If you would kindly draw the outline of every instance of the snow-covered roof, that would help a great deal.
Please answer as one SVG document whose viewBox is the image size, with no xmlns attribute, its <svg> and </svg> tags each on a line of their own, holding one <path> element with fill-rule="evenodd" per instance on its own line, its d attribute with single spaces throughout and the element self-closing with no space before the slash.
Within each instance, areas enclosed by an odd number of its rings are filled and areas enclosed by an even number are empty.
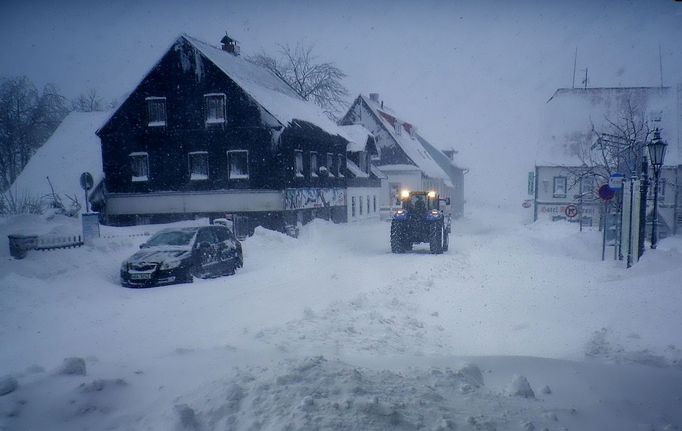
<svg viewBox="0 0 682 431">
<path fill-rule="evenodd" d="M 347 151 L 354 152 L 365 151 L 367 142 L 369 138 L 373 136 L 371 132 L 363 126 L 359 124 L 353 124 L 351 125 L 345 125 L 339 126 L 345 133 L 349 142 L 347 147 Z"/>
<path fill-rule="evenodd" d="M 381 165 L 377 166 L 377 168 L 384 172 L 405 171 L 420 171 L 420 168 L 418 166 L 406 164 L 394 164 L 390 165 Z"/>
<path fill-rule="evenodd" d="M 386 179 L 388 178 L 386 174 L 384 173 L 377 167 L 372 164 L 371 165 L 371 171 L 373 175 L 380 179 Z"/>
<path fill-rule="evenodd" d="M 259 66 L 188 35 L 184 34 L 180 37 L 187 41 L 245 91 L 266 111 L 284 126 L 288 126 L 295 120 L 302 120 L 315 125 L 333 135 L 339 135 L 350 140 L 336 123 L 330 120 L 322 110 L 316 104 L 304 100 L 293 91 L 289 85 L 266 68 Z"/>
<path fill-rule="evenodd" d="M 377 103 L 362 95 L 359 96 L 373 112 L 375 116 L 381 123 L 384 128 L 405 153 L 418 167 L 426 176 L 434 178 L 440 178 L 449 182 L 450 178 L 447 174 L 430 155 L 417 138 L 417 134 L 413 125 L 398 118 L 393 112 L 389 112 L 387 107 L 382 107 Z M 402 128 L 400 134 L 396 133 L 396 123 Z M 385 170 L 381 166 L 380 169 Z"/>
<path fill-rule="evenodd" d="M 629 104 L 640 114 L 650 121 L 650 127 L 661 127 L 662 136 L 669 144 L 666 164 L 680 164 L 680 144 L 679 140 L 680 116 L 674 91 L 668 87 L 616 87 L 614 88 L 585 88 L 558 89 L 545 105 L 536 153 L 536 165 L 540 166 L 545 165 L 574 166 L 582 164 L 577 149 L 588 147 L 598 137 L 596 132 L 603 133 L 609 129 L 608 120 L 618 122 Z M 660 116 L 660 122 L 651 122 L 652 117 Z"/>
<path fill-rule="evenodd" d="M 103 178 L 103 174 L 100 141 L 95 132 L 109 116 L 109 112 L 72 112 L 63 121 L 43 146 L 35 153 L 19 176 L 12 185 L 11 190 L 20 193 L 29 193 L 36 196 L 48 195 L 51 190 L 46 178 L 48 175 L 56 193 L 76 196 L 85 210 L 83 191 L 80 186 L 80 175 L 86 171 L 91 173 L 96 184 Z"/>
<path fill-rule="evenodd" d="M 357 178 L 368 178 L 369 174 L 365 172 L 362 171 L 355 163 L 350 160 L 347 160 L 346 163 L 347 169 Z"/>
</svg>

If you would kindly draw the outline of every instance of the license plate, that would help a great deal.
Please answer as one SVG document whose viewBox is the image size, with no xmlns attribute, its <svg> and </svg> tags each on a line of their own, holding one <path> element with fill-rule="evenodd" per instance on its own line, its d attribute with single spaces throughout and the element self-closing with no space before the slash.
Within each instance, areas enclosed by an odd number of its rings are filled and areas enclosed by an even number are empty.
<svg viewBox="0 0 682 431">
<path fill-rule="evenodd" d="M 151 274 L 149 273 L 144 273 L 140 274 L 130 274 L 131 281 L 132 280 L 146 280 L 151 279 Z"/>
</svg>

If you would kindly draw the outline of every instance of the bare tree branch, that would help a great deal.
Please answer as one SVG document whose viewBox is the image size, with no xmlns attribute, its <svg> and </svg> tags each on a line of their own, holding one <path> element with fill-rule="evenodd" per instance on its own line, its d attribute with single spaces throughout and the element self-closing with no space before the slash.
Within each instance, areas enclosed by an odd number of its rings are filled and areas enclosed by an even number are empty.
<svg viewBox="0 0 682 431">
<path fill-rule="evenodd" d="M 305 46 L 299 43 L 294 47 L 287 45 L 280 45 L 277 58 L 264 53 L 252 56 L 246 59 L 268 69 L 278 77 L 288 84 L 291 89 L 303 99 L 312 101 L 322 108 L 329 117 L 335 120 L 341 114 L 347 103 L 346 99 L 348 92 L 341 82 L 347 76 L 334 63 L 326 62 L 318 62 L 311 45 Z"/>
</svg>

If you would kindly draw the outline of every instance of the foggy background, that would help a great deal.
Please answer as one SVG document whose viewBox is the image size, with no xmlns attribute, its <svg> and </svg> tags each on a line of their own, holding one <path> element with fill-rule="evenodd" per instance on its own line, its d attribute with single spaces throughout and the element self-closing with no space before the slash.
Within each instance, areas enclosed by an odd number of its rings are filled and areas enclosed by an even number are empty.
<svg viewBox="0 0 682 431">
<path fill-rule="evenodd" d="M 580 87 L 588 67 L 588 86 L 660 86 L 659 50 L 661 46 L 664 86 L 682 83 L 682 3 L 671 0 L 645 1 L 484 2 L 336 1 L 217 1 L 199 2 L 122 0 L 118 1 L 25 2 L 4 0 L 0 4 L 0 36 L 5 43 L 0 64 L 0 76 L 26 75 L 39 86 L 53 81 L 69 99 L 94 87 L 104 98 L 122 101 L 180 33 L 185 32 L 217 46 L 225 32 L 239 40 L 243 57 L 264 51 L 274 55 L 278 44 L 312 43 L 321 61 L 334 61 L 348 76 L 344 82 L 351 94 L 349 104 L 358 93 L 378 92 L 384 102 L 439 147 L 459 150 L 459 162 L 471 170 L 464 181 L 467 200 L 517 206 L 526 195 L 526 173 L 532 169 L 538 133 L 538 120 L 543 106 L 557 88 L 572 86 L 574 51 L 578 47 L 576 87 Z"/>
</svg>

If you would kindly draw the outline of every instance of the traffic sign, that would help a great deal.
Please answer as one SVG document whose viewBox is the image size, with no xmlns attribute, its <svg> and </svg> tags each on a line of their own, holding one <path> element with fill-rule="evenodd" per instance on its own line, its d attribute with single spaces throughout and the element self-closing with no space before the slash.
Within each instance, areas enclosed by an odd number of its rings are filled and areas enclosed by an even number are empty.
<svg viewBox="0 0 682 431">
<path fill-rule="evenodd" d="M 610 175 L 608 186 L 612 189 L 617 191 L 622 189 L 623 187 L 624 175 L 620 173 L 614 173 Z"/>
<path fill-rule="evenodd" d="M 612 199 L 615 195 L 615 190 L 611 189 L 608 184 L 605 184 L 601 186 L 600 187 L 598 191 L 599 197 L 603 200 L 607 201 Z"/>
<path fill-rule="evenodd" d="M 578 213 L 578 209 L 575 205 L 571 204 L 569 205 L 567 205 L 564 210 L 565 214 L 568 218 L 574 218 Z"/>
<path fill-rule="evenodd" d="M 93 188 L 94 182 L 92 175 L 88 172 L 85 172 L 81 174 L 80 179 L 80 184 L 83 190 L 87 191 Z"/>
</svg>

